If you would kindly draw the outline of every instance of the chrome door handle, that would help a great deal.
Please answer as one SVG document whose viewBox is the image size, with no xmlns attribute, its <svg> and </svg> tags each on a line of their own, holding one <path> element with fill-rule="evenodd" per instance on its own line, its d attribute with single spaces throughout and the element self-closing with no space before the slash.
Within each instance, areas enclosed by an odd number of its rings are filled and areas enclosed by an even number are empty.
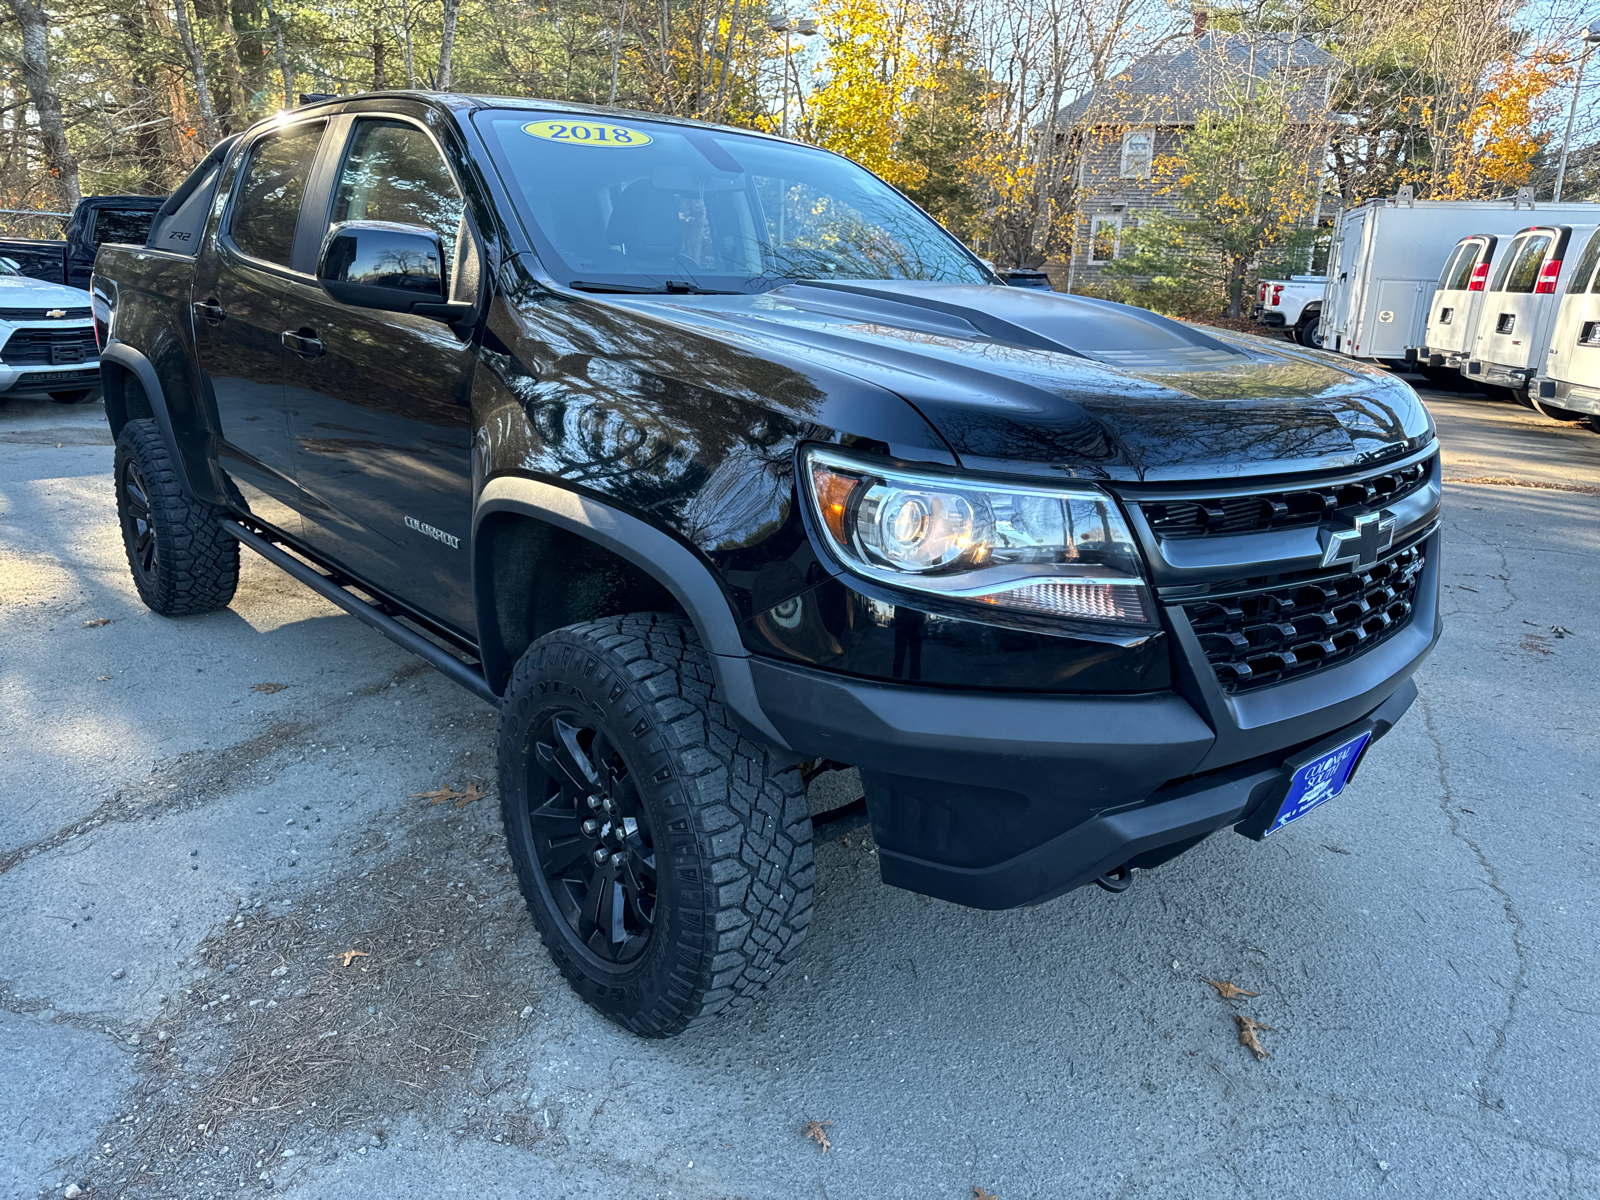
<svg viewBox="0 0 1600 1200">
<path fill-rule="evenodd" d="M 282 344 L 302 358 L 310 359 L 322 356 L 326 349 L 325 345 L 316 335 L 316 331 L 303 326 L 300 330 L 284 331 L 281 335 Z"/>
<path fill-rule="evenodd" d="M 226 318 L 227 314 L 224 308 L 214 299 L 196 302 L 191 306 L 196 316 L 214 325 L 219 324 Z"/>
</svg>

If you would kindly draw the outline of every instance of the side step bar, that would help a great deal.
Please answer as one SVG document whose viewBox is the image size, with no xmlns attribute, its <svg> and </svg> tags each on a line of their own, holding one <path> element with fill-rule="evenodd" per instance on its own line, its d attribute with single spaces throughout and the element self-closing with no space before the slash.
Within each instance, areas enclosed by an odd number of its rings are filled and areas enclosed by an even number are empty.
<svg viewBox="0 0 1600 1200">
<path fill-rule="evenodd" d="M 224 517 L 219 522 L 224 531 L 303 584 L 427 662 L 444 675 L 493 706 L 498 707 L 501 700 L 491 689 L 481 672 L 367 602 L 360 599 L 334 581 L 235 521 Z"/>
</svg>

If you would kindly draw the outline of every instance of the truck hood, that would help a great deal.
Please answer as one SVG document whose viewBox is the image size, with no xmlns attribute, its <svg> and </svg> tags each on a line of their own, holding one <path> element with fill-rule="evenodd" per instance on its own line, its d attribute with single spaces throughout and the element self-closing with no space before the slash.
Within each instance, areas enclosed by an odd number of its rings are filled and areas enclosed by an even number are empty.
<svg viewBox="0 0 1600 1200">
<path fill-rule="evenodd" d="M 44 307 L 85 308 L 91 305 L 91 296 L 87 291 L 22 276 L 0 275 L 0 308 Z"/>
<path fill-rule="evenodd" d="M 1385 372 L 1286 344 L 1187 325 L 1130 306 L 1032 289 L 906 282 L 842 281 L 790 284 L 759 295 L 627 298 L 619 303 L 780 355 L 829 365 L 898 393 L 921 412 L 969 469 L 1059 477 L 1151 480 L 1241 477 L 1378 463 L 1424 445 L 1432 435 L 1432 420 L 1411 388 Z"/>
</svg>

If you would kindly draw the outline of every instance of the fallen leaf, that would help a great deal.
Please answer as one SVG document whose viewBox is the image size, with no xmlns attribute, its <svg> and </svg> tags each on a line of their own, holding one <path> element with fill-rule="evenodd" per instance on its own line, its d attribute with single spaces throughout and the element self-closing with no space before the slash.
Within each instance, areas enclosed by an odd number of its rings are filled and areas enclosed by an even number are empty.
<svg viewBox="0 0 1600 1200">
<path fill-rule="evenodd" d="M 821 1121 L 810 1120 L 803 1125 L 800 1131 L 803 1137 L 816 1141 L 825 1154 L 831 1147 L 831 1143 L 824 1128 L 835 1123 L 830 1119 Z"/>
<path fill-rule="evenodd" d="M 84 621 L 81 627 L 88 628 L 104 627 L 112 624 L 114 620 L 103 617 Z"/>
<path fill-rule="evenodd" d="M 998 1196 L 987 1192 L 982 1186 L 974 1185 L 973 1189 L 974 1195 L 972 1200 L 998 1200 Z"/>
<path fill-rule="evenodd" d="M 1529 634 L 1524 636 L 1521 642 L 1521 649 L 1547 656 L 1554 653 L 1548 645 L 1548 638 L 1538 634 Z"/>
<path fill-rule="evenodd" d="M 465 791 L 460 794 L 460 798 L 456 800 L 455 807 L 460 808 L 470 803 L 482 798 L 487 794 L 478 782 L 470 782 L 467 786 Z"/>
<path fill-rule="evenodd" d="M 433 804 L 438 804 L 451 800 L 459 800 L 468 793 L 455 791 L 452 785 L 446 785 L 441 788 L 426 792 L 410 794 L 409 798 L 419 798 L 428 799 Z"/>
<path fill-rule="evenodd" d="M 1204 977 L 1200 977 L 1203 982 L 1213 987 L 1222 999 L 1231 1000 L 1243 997 L 1256 997 L 1258 993 L 1240 988 L 1230 982 L 1222 981 L 1215 981 Z"/>
<path fill-rule="evenodd" d="M 1564 626 L 1558 625 L 1550 625 L 1551 634 L 1556 638 L 1564 638 L 1570 636 L 1575 636 L 1574 631 Z"/>
<path fill-rule="evenodd" d="M 1257 1031 L 1272 1031 L 1272 1026 L 1256 1021 L 1244 1013 L 1234 1013 L 1235 1019 L 1239 1029 L 1239 1042 L 1251 1050 L 1258 1062 L 1269 1056 L 1269 1052 L 1262 1047 L 1257 1036 Z"/>
<path fill-rule="evenodd" d="M 253 693 L 272 694 L 287 688 L 287 684 L 279 683 L 265 682 L 251 685 L 250 690 Z"/>
<path fill-rule="evenodd" d="M 354 949 L 349 949 L 342 953 L 342 966 L 348 968 L 356 957 L 370 957 L 369 952 L 362 951 Z"/>
<path fill-rule="evenodd" d="M 108 681 L 114 678 L 110 675 L 104 675 L 97 677 L 97 681 Z"/>
</svg>

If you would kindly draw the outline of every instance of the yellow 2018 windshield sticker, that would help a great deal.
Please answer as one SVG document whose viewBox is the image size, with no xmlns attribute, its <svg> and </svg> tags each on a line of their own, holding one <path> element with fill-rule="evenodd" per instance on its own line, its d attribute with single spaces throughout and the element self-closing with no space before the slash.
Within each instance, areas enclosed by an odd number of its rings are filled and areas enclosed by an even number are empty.
<svg viewBox="0 0 1600 1200">
<path fill-rule="evenodd" d="M 653 138 L 638 129 L 592 121 L 556 120 L 541 120 L 522 126 L 524 133 L 545 140 L 592 147 L 636 147 L 650 144 Z"/>
</svg>

